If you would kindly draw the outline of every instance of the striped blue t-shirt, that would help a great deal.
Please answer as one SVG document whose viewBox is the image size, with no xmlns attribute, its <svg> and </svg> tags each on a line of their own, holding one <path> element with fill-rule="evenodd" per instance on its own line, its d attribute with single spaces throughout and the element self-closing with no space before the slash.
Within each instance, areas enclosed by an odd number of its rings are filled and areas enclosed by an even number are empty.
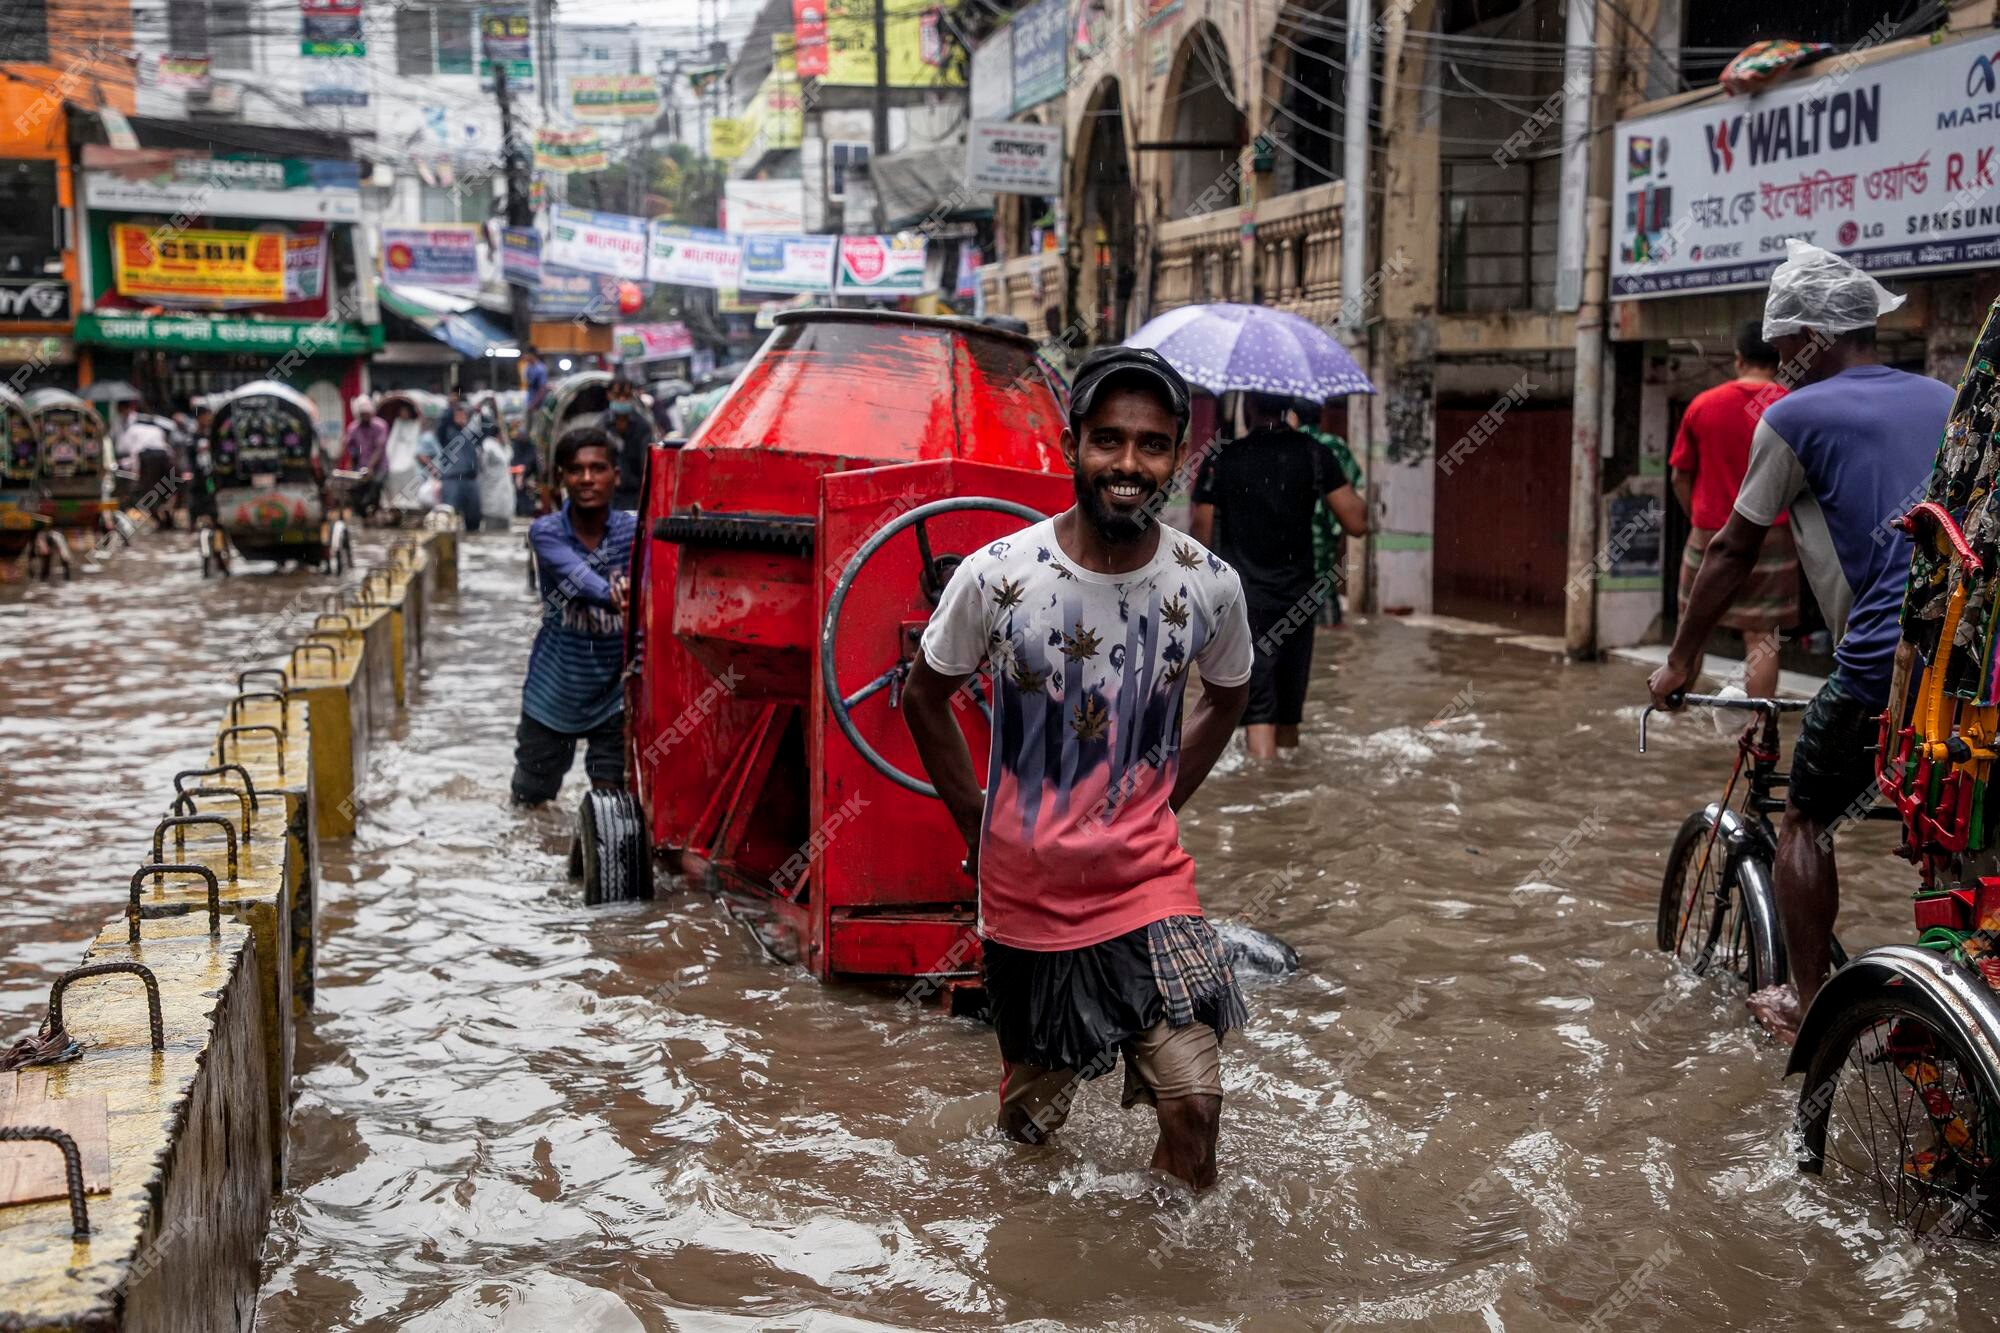
<svg viewBox="0 0 2000 1333">
<path fill-rule="evenodd" d="M 524 713 L 559 733 L 579 734 L 595 730 L 623 709 L 624 616 L 612 607 L 610 577 L 627 574 L 637 523 L 635 515 L 615 509 L 609 512 L 605 534 L 595 550 L 587 549 L 573 531 L 567 502 L 562 510 L 536 519 L 529 531 L 543 604 L 542 622 L 532 649 L 523 695 Z"/>
</svg>

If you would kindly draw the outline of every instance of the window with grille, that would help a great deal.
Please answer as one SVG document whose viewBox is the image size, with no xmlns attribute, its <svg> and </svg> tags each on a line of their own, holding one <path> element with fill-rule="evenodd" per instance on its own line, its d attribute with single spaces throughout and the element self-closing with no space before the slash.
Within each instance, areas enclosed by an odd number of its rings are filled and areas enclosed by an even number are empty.
<svg viewBox="0 0 2000 1333">
<path fill-rule="evenodd" d="M 209 14 L 207 0 L 184 0 L 170 6 L 167 12 L 169 53 L 179 55 L 210 55 Z"/>
<path fill-rule="evenodd" d="M 10 0 L 0 7 L 0 62 L 46 63 L 49 59 L 48 16 L 48 0 Z"/>
<path fill-rule="evenodd" d="M 427 75 L 433 72 L 434 62 L 432 27 L 432 10 L 427 6 L 409 5 L 396 9 L 395 16 L 397 73 L 403 75 Z"/>
<path fill-rule="evenodd" d="M 219 70 L 248 70 L 253 68 L 255 47 L 254 12 L 251 0 L 211 0 L 209 7 L 209 44 L 207 49 L 212 56 L 212 67 Z"/>
<path fill-rule="evenodd" d="M 868 143 L 836 142 L 830 145 L 831 152 L 830 197 L 836 200 L 844 199 L 848 169 L 868 163 L 871 147 Z"/>
<path fill-rule="evenodd" d="M 437 72 L 441 74 L 471 74 L 473 70 L 474 24 L 472 11 L 465 9 L 439 8 L 436 12 L 436 36 Z"/>
</svg>

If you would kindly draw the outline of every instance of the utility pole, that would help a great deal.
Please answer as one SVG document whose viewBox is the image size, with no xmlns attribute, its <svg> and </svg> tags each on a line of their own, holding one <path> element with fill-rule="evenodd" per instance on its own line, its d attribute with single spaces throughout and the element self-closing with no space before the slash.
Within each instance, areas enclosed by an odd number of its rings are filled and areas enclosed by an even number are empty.
<svg viewBox="0 0 2000 1333">
<path fill-rule="evenodd" d="M 889 153 L 889 98 L 886 0 L 875 0 L 873 16 L 875 59 L 875 79 L 873 109 L 873 140 L 870 171 L 871 191 L 874 203 L 874 224 L 878 232 L 886 227 L 885 203 L 874 170 L 874 164 Z"/>
<path fill-rule="evenodd" d="M 518 138 L 509 94 L 506 62 L 495 59 L 492 63 L 503 138 L 502 155 L 506 200 L 505 207 L 508 226 L 519 228 L 531 227 L 533 222 L 526 161 Z M 509 290 L 513 331 L 518 345 L 525 346 L 532 340 L 531 294 L 523 285 L 509 283 Z"/>
</svg>

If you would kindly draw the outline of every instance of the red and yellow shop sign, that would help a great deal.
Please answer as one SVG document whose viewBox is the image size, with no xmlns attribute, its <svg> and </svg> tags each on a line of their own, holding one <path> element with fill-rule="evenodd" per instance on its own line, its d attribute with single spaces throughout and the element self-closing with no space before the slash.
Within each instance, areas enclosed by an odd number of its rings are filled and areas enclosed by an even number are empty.
<svg viewBox="0 0 2000 1333">
<path fill-rule="evenodd" d="M 286 300 L 286 235 L 279 231 L 254 232 L 184 229 L 116 223 L 113 238 L 117 291 L 135 299 L 168 303 L 280 303 Z"/>
</svg>

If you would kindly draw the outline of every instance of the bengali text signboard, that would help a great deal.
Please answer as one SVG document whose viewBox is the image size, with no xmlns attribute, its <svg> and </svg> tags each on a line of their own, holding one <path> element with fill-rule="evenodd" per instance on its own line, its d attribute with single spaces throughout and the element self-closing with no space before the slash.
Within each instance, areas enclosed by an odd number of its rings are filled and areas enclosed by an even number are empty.
<svg viewBox="0 0 2000 1333">
<path fill-rule="evenodd" d="M 1862 66 L 1841 58 L 1813 66 L 1774 91 L 1747 98 L 1722 98 L 1617 125 L 1612 280 L 1614 297 L 1638 297 L 1762 285 L 1784 254 L 1788 236 L 1808 240 L 1878 274 L 1983 266 L 2000 260 L 2000 73 L 1991 42 L 1969 39 Z"/>
</svg>

